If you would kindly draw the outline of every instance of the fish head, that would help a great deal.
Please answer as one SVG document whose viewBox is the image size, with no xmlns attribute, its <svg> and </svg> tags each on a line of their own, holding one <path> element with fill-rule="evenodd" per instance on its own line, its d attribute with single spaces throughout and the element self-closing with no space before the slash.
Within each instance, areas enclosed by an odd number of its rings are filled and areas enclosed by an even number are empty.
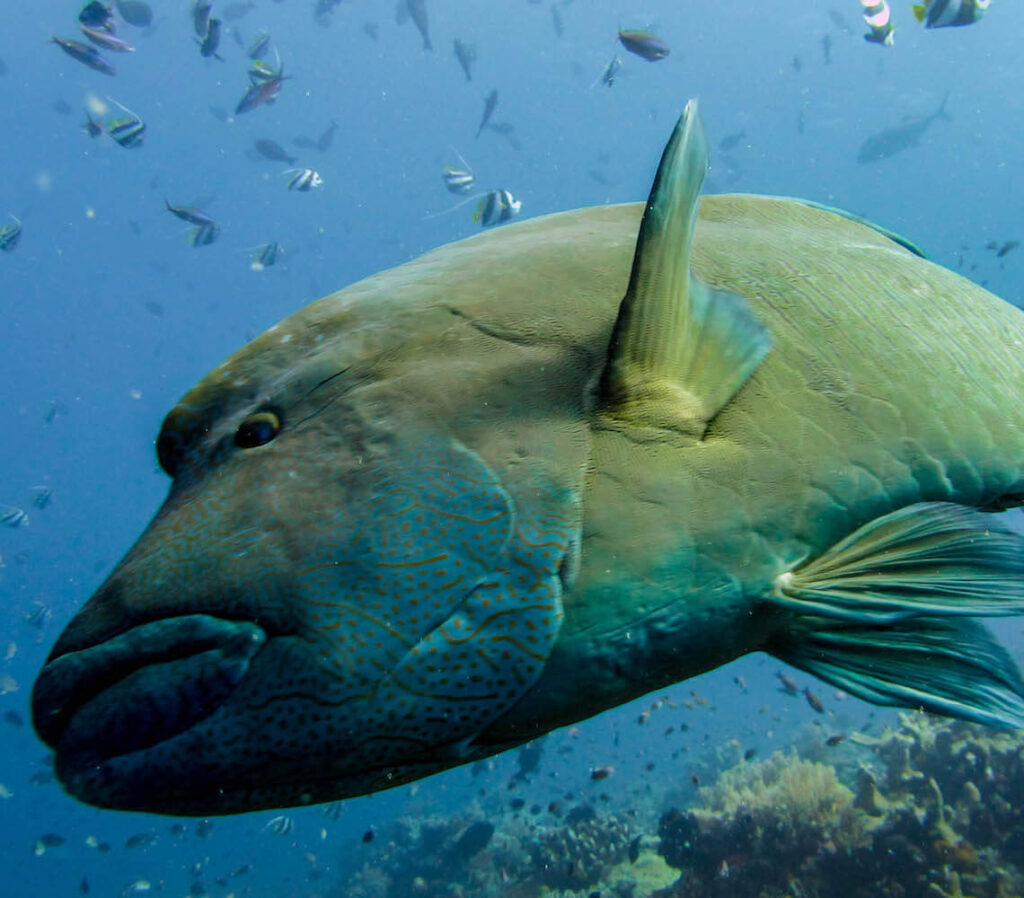
<svg viewBox="0 0 1024 898">
<path fill-rule="evenodd" d="M 34 687 L 33 711 L 37 733 L 55 750 L 57 775 L 70 794 L 101 807 L 201 816 L 327 801 L 390 787 L 489 753 L 474 738 L 522 697 L 541 673 L 562 624 L 562 593 L 572 578 L 579 543 L 581 482 L 586 448 L 583 402 L 588 372 L 560 341 L 516 336 L 500 320 L 478 321 L 468 298 L 492 287 L 495 261 L 484 243 L 445 266 L 419 260 L 315 303 L 273 328 L 216 368 L 168 413 L 156 442 L 160 464 L 172 480 L 168 497 L 138 541 L 63 631 Z"/>
</svg>

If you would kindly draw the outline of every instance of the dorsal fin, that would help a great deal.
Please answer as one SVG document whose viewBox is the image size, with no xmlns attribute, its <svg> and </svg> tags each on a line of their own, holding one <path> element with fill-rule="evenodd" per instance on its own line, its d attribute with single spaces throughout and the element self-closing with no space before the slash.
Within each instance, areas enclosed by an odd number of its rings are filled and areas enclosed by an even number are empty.
<svg viewBox="0 0 1024 898">
<path fill-rule="evenodd" d="M 700 438 L 712 418 L 729 402 L 770 349 L 771 339 L 743 297 L 703 285 L 690 271 L 690 249 L 699 203 L 699 192 L 708 167 L 708 146 L 695 100 L 690 101 L 676 126 L 661 159 L 640 226 L 629 285 L 618 314 L 601 383 L 603 410 L 607 416 L 633 424 L 677 431 Z"/>
</svg>

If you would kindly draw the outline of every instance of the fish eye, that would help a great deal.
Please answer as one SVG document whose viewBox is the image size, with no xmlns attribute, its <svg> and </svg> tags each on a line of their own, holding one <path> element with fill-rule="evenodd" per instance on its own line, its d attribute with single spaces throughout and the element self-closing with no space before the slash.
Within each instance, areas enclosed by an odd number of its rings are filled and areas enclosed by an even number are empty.
<svg viewBox="0 0 1024 898">
<path fill-rule="evenodd" d="M 243 421 L 235 433 L 234 442 L 237 447 L 244 449 L 254 448 L 266 444 L 275 438 L 280 431 L 282 424 L 280 415 L 272 410 L 263 410 L 250 416 Z"/>
</svg>

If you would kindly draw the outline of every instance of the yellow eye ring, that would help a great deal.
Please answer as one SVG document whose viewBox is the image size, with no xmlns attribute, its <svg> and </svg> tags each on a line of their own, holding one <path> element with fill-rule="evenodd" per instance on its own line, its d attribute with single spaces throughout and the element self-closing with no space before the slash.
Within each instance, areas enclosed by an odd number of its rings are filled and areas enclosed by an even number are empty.
<svg viewBox="0 0 1024 898">
<path fill-rule="evenodd" d="M 281 418 L 276 412 L 269 410 L 263 410 L 250 416 L 243 421 L 235 433 L 234 442 L 238 448 L 247 449 L 264 445 L 274 439 L 280 431 L 282 426 Z"/>
</svg>

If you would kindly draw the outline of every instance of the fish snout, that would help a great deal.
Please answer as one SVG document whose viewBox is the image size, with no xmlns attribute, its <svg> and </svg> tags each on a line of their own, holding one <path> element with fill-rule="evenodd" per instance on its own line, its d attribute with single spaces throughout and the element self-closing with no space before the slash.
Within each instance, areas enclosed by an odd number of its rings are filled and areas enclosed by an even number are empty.
<svg viewBox="0 0 1024 898">
<path fill-rule="evenodd" d="M 211 715 L 226 702 L 267 640 L 264 630 L 254 623 L 229 621 L 200 613 L 142 623 L 88 647 L 68 650 L 50 657 L 37 679 L 32 694 L 33 723 L 42 740 L 57 751 L 57 773 L 65 783 L 75 771 L 98 764 L 110 758 L 145 749 L 181 733 Z"/>
</svg>

